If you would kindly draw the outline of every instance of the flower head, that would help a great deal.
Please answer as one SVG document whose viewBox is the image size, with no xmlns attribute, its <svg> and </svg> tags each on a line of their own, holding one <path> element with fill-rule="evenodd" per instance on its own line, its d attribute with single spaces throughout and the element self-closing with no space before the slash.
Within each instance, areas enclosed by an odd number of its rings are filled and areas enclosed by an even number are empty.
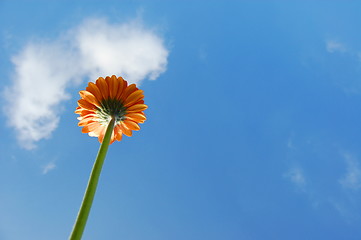
<svg viewBox="0 0 361 240">
<path fill-rule="evenodd" d="M 111 139 L 110 144 L 116 140 L 121 141 L 123 133 L 127 136 L 132 136 L 132 130 L 139 130 L 140 128 L 138 124 L 143 123 L 146 119 L 143 111 L 148 108 L 144 103 L 143 97 L 144 99 L 143 91 L 138 89 L 135 84 L 128 85 L 128 83 L 121 77 L 114 76 L 104 78 L 100 77 L 97 79 L 96 83 L 90 82 L 85 90 L 79 92 L 81 98 L 78 102 L 78 106 L 75 112 L 81 116 L 78 117 L 79 121 L 78 125 L 82 127 L 82 132 L 90 134 L 88 136 L 98 137 L 100 143 L 103 141 L 104 135 L 107 127 L 111 119 L 114 118 L 115 122 Z"/>
</svg>

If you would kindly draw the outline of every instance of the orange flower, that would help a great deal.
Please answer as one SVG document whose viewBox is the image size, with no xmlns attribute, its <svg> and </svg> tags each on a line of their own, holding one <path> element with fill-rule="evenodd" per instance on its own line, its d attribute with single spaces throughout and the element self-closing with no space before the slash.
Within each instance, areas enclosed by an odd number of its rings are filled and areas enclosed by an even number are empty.
<svg viewBox="0 0 361 240">
<path fill-rule="evenodd" d="M 88 136 L 98 137 L 98 141 L 102 143 L 105 133 L 108 124 L 112 118 L 115 118 L 115 123 L 112 134 L 110 144 L 116 140 L 121 141 L 123 133 L 127 136 L 132 136 L 132 130 L 139 130 L 140 128 L 138 124 L 144 122 L 146 118 L 143 112 L 148 107 L 144 103 L 143 97 L 144 99 L 143 91 L 138 89 L 135 84 L 128 85 L 128 83 L 121 77 L 117 78 L 114 74 L 112 77 L 107 76 L 105 79 L 101 77 L 98 78 L 95 84 L 90 81 L 85 91 L 79 91 L 81 98 L 78 102 L 78 106 L 75 112 L 81 116 L 78 117 L 79 121 L 78 125 L 82 127 L 82 132 L 90 134 Z"/>
</svg>

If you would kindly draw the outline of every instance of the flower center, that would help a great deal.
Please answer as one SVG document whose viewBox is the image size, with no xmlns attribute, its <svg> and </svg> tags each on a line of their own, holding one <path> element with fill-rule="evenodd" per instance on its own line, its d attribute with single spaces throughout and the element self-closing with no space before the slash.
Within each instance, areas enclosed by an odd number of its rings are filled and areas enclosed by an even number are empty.
<svg viewBox="0 0 361 240">
<path fill-rule="evenodd" d="M 125 108 L 122 102 L 116 99 L 103 99 L 101 103 L 101 107 L 96 110 L 96 113 L 99 118 L 99 122 L 102 124 L 108 124 L 112 117 L 115 117 L 115 124 L 117 124 L 125 119 L 126 111 L 126 106 Z"/>
</svg>

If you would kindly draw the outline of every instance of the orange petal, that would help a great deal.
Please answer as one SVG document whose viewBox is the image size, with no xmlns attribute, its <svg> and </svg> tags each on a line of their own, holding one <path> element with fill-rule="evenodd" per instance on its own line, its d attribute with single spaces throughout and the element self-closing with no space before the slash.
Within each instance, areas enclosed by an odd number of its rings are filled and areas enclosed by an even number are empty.
<svg viewBox="0 0 361 240">
<path fill-rule="evenodd" d="M 126 127 L 131 130 L 140 130 L 140 128 L 138 124 L 130 120 L 124 120 L 123 122 Z"/>
<path fill-rule="evenodd" d="M 101 102 L 103 98 L 101 93 L 99 89 L 96 84 L 92 83 L 94 82 L 89 82 L 88 87 L 85 89 L 94 95 L 97 99 L 100 103 Z"/>
<path fill-rule="evenodd" d="M 83 127 L 81 131 L 83 132 L 81 133 L 88 133 L 89 132 L 88 125 L 87 125 Z"/>
<path fill-rule="evenodd" d="M 85 109 L 82 109 L 82 108 L 78 106 L 74 112 L 74 113 L 78 114 L 82 114 L 80 113 Z"/>
<path fill-rule="evenodd" d="M 100 77 L 99 77 L 96 82 L 96 84 L 100 91 L 103 97 L 103 99 L 108 99 L 109 93 L 109 89 L 107 84 L 104 78 Z"/>
<path fill-rule="evenodd" d="M 132 105 L 140 104 L 144 104 L 144 100 L 140 100 L 135 103 Z"/>
<path fill-rule="evenodd" d="M 93 132 L 102 127 L 102 125 L 98 122 L 92 122 L 83 127 L 82 132 L 84 133 Z"/>
<path fill-rule="evenodd" d="M 98 107 L 100 106 L 99 102 L 93 94 L 87 91 L 83 91 L 85 90 L 79 92 L 79 93 L 82 98 L 91 103 L 94 105 L 98 106 Z"/>
<path fill-rule="evenodd" d="M 116 125 L 114 129 L 115 138 L 117 141 L 121 141 L 122 137 L 122 131 L 120 125 Z"/>
<path fill-rule="evenodd" d="M 127 86 L 127 83 L 123 78 L 119 77 L 118 79 L 119 83 L 119 86 L 117 94 L 116 99 L 120 100 L 122 94 L 125 88 L 126 90 Z"/>
<path fill-rule="evenodd" d="M 122 132 L 118 132 L 116 135 L 116 139 L 117 141 L 121 141 L 122 139 Z"/>
<path fill-rule="evenodd" d="M 97 115 L 93 113 L 88 113 L 90 114 L 84 114 L 80 115 L 77 119 L 81 120 L 85 118 L 91 118 L 89 117 L 93 118 L 97 116 Z"/>
<path fill-rule="evenodd" d="M 80 108 L 76 110 L 75 113 L 80 115 L 83 116 L 90 114 L 94 114 L 96 113 L 92 110 L 85 109 L 81 108 Z"/>
<path fill-rule="evenodd" d="M 113 77 L 107 78 L 106 77 L 106 81 L 108 78 L 107 84 L 108 82 L 109 90 L 109 94 L 111 99 L 114 99 L 116 97 L 118 89 L 119 82 L 115 75 L 111 76 Z"/>
<path fill-rule="evenodd" d="M 112 144 L 116 139 L 116 135 L 117 133 L 115 127 L 113 129 L 112 135 L 110 140 L 110 144 Z"/>
<path fill-rule="evenodd" d="M 110 143 L 108 144 L 111 144 L 115 141 L 115 137 L 114 128 L 111 136 Z"/>
<path fill-rule="evenodd" d="M 136 85 L 134 84 L 132 84 L 130 85 L 126 88 L 122 94 L 121 98 L 119 99 L 122 100 L 124 103 L 125 101 L 130 94 L 137 90 Z"/>
<path fill-rule="evenodd" d="M 105 135 L 105 131 L 104 131 L 100 132 L 100 133 L 98 137 L 99 142 L 102 143 Z"/>
<path fill-rule="evenodd" d="M 89 136 L 96 137 L 98 137 L 101 133 L 101 132 L 105 131 L 105 127 L 103 125 L 99 125 L 101 126 L 95 129 L 91 132 L 89 132 Z"/>
<path fill-rule="evenodd" d="M 83 108 L 86 109 L 91 110 L 95 110 L 97 107 L 84 99 L 80 99 L 79 101 L 78 99 L 78 105 Z"/>
<path fill-rule="evenodd" d="M 143 91 L 144 90 L 137 90 L 135 91 L 129 95 L 125 101 L 124 100 L 125 105 L 123 106 L 128 107 L 140 100 L 144 98 Z"/>
<path fill-rule="evenodd" d="M 83 126 L 87 125 L 92 122 L 93 122 L 97 121 L 92 117 L 87 117 L 89 118 L 84 118 L 79 121 L 78 126 Z"/>
<path fill-rule="evenodd" d="M 137 104 L 132 106 L 129 107 L 129 109 L 128 107 L 126 111 L 129 112 L 138 112 L 143 111 L 148 108 L 148 106 L 144 104 Z"/>
<path fill-rule="evenodd" d="M 135 122 L 143 123 L 146 119 L 145 115 L 143 114 L 145 113 L 141 113 L 135 112 L 134 113 L 130 113 L 126 114 L 126 119 L 129 119 Z"/>
<path fill-rule="evenodd" d="M 89 131 L 93 132 L 94 131 L 102 126 L 99 122 L 92 122 L 87 125 L 89 130 Z"/>
<path fill-rule="evenodd" d="M 131 130 L 127 128 L 127 126 L 122 122 L 120 125 L 120 126 L 122 133 L 123 133 L 127 136 L 130 137 L 132 136 L 132 132 Z"/>
</svg>

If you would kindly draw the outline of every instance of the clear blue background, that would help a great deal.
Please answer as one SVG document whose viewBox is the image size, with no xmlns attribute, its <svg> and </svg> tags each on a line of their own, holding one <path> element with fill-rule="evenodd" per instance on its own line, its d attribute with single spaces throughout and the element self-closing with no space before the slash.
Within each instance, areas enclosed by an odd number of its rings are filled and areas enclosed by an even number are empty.
<svg viewBox="0 0 361 240">
<path fill-rule="evenodd" d="M 146 26 L 158 26 L 170 52 L 167 69 L 156 81 L 145 80 L 140 87 L 145 90 L 148 120 L 134 136 L 111 145 L 103 170 L 93 207 L 83 239 L 175 240 L 304 239 L 361 239 L 361 96 L 361 4 L 357 1 L 105 1 L 8 1 L 0 0 L 0 57 L 1 87 L 10 86 L 13 66 L 10 60 L 32 37 L 52 38 L 90 16 L 105 16 L 111 21 L 121 21 L 135 17 L 140 10 Z M 85 83 L 78 87 L 69 88 L 72 98 L 63 104 L 64 109 L 59 126 L 50 139 L 40 141 L 34 150 L 23 150 L 16 141 L 15 131 L 7 126 L 5 114 L 0 115 L 0 240 L 58 240 L 67 239 L 75 219 L 99 144 L 96 139 L 81 133 L 74 111 L 78 97 L 77 92 L 85 87 Z M 42 167 L 50 161 L 56 162 L 56 169 L 42 175 Z M 328 41 L 334 41 L 343 45 L 345 49 L 327 50 Z M 343 184 L 347 176 L 353 176 L 353 185 Z"/>
</svg>

